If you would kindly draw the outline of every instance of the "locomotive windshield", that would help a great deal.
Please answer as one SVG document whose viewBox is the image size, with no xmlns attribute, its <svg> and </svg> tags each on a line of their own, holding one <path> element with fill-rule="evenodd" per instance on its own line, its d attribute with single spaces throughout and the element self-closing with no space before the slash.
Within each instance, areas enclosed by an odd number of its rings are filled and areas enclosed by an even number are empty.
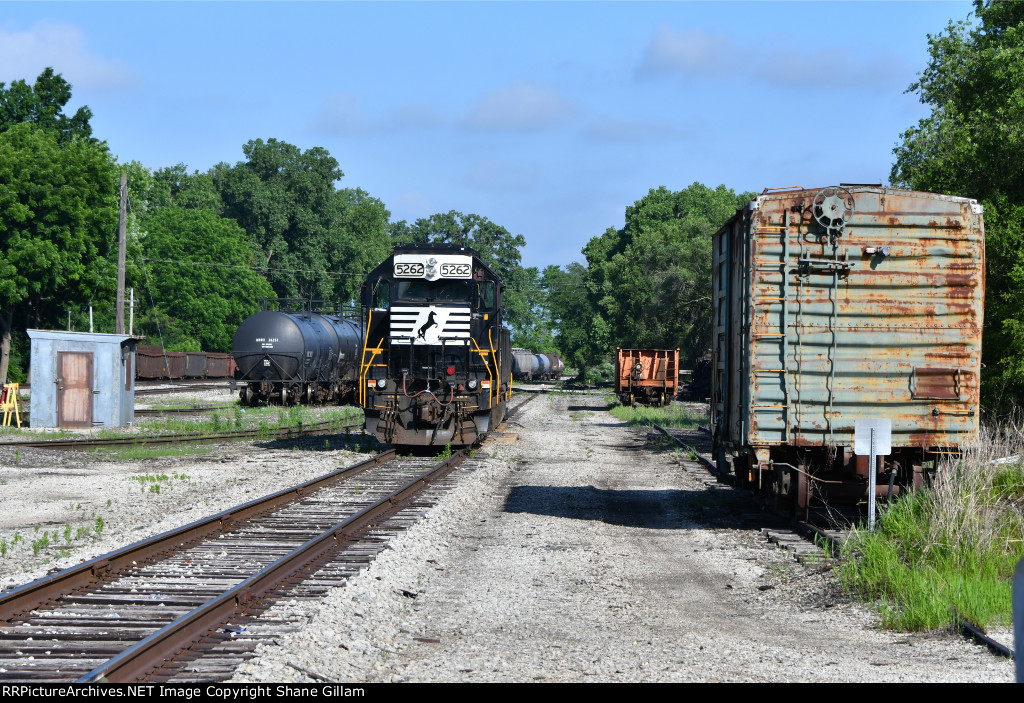
<svg viewBox="0 0 1024 703">
<path fill-rule="evenodd" d="M 469 298 L 469 286 L 467 280 L 453 280 L 443 279 L 435 281 L 428 281 L 423 279 L 397 280 L 397 298 L 404 300 L 415 300 L 449 302 L 466 302 Z"/>
</svg>

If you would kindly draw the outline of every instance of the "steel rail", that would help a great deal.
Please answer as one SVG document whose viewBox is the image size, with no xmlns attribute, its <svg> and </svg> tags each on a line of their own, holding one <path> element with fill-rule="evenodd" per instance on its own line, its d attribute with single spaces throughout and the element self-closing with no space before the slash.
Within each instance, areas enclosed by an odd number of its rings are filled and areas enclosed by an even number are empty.
<svg viewBox="0 0 1024 703">
<path fill-rule="evenodd" d="M 100 682 L 132 682 L 144 679 L 181 652 L 198 643 L 212 631 L 224 626 L 234 617 L 256 604 L 284 582 L 295 577 L 335 551 L 349 544 L 374 525 L 388 518 L 402 508 L 428 485 L 444 477 L 458 466 L 469 454 L 462 449 L 395 491 L 356 513 L 212 600 L 181 617 L 127 649 L 79 679 L 77 683 Z"/>
<path fill-rule="evenodd" d="M 193 433 L 146 436 L 133 435 L 125 437 L 64 440 L 65 439 L 0 443 L 0 447 L 59 449 L 86 449 L 110 446 L 141 446 L 159 444 L 171 444 L 179 442 L 198 443 L 205 443 L 251 439 L 279 439 L 345 431 L 363 428 L 363 423 L 351 423 L 338 426 L 335 421 L 323 421 L 318 423 L 273 429 L 263 428 L 253 428 L 220 433 Z"/>
<path fill-rule="evenodd" d="M 389 450 L 351 466 L 234 507 L 200 520 L 140 541 L 65 570 L 49 575 L 0 595 L 0 621 L 9 621 L 46 603 L 88 587 L 102 580 L 124 572 L 133 566 L 165 556 L 185 545 L 197 542 L 301 498 L 321 488 L 354 476 L 394 458 L 395 450 Z"/>
<path fill-rule="evenodd" d="M 703 456 L 693 447 L 687 444 L 667 431 L 666 429 L 651 421 L 652 426 L 674 441 L 697 457 L 698 461 L 714 474 L 718 475 L 718 467 L 710 460 Z"/>
</svg>

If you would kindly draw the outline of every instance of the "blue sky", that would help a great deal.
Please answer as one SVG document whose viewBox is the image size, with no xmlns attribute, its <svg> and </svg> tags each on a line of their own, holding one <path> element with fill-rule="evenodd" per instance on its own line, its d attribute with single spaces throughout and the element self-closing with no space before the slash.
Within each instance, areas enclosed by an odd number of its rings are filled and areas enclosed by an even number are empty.
<svg viewBox="0 0 1024 703">
<path fill-rule="evenodd" d="M 579 260 L 586 240 L 623 223 L 624 209 L 656 186 L 682 189 L 695 181 L 747 191 L 786 185 L 822 186 L 846 182 L 886 182 L 899 134 L 927 113 L 915 96 L 903 93 L 927 64 L 927 37 L 970 15 L 970 2 L 568 2 L 336 3 L 330 2 L 4 3 L 0 3 L 0 81 L 32 79 L 50 65 L 74 85 L 72 110 L 85 103 L 94 111 L 93 130 L 122 161 L 138 160 L 152 169 L 182 163 L 201 172 L 218 162 L 236 163 L 250 138 L 277 138 L 304 148 L 328 148 L 346 174 L 340 186 L 362 188 L 383 201 L 397 221 L 453 210 L 479 213 L 527 238 L 523 264 L 541 266 Z"/>
</svg>

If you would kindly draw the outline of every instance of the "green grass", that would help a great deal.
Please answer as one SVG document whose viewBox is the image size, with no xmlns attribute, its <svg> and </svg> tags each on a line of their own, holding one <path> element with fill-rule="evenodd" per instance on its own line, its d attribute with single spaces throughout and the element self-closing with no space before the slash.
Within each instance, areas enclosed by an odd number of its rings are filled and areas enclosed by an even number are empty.
<svg viewBox="0 0 1024 703">
<path fill-rule="evenodd" d="M 222 413 L 214 411 L 208 419 L 169 416 L 140 422 L 137 426 L 147 434 L 212 434 L 251 429 L 264 430 L 269 434 L 278 429 L 290 428 L 297 429 L 303 425 L 327 422 L 339 428 L 351 422 L 357 422 L 362 419 L 362 409 L 349 407 L 317 412 L 305 406 L 295 406 L 285 409 L 278 407 L 267 407 L 245 408 L 235 406 Z M 123 428 L 107 428 L 96 433 L 101 437 L 117 438 L 133 436 Z"/>
<path fill-rule="evenodd" d="M 879 609 L 885 627 L 915 631 L 936 629 L 952 624 L 955 613 L 978 625 L 1009 624 L 1012 616 L 1011 581 L 1015 565 L 1024 555 L 1024 463 L 1002 466 L 989 464 L 991 457 L 1013 453 L 1011 448 L 993 449 L 989 446 L 969 451 L 962 460 L 941 467 L 931 487 L 893 502 L 883 510 L 874 533 L 860 532 L 844 544 L 839 576 L 848 590 Z"/>
<path fill-rule="evenodd" d="M 157 404 L 151 407 L 155 410 L 223 410 L 241 406 L 241 402 L 237 400 L 231 403 L 210 403 L 203 401 L 194 400 L 175 404 Z"/>
<path fill-rule="evenodd" d="M 610 411 L 612 415 L 632 425 L 648 425 L 652 422 L 667 428 L 669 427 L 689 429 L 695 429 L 702 424 L 706 425 L 710 420 L 704 406 L 694 404 L 693 406 L 679 405 L 671 405 L 664 407 L 649 407 L 643 406 L 629 407 L 621 405 L 615 405 Z"/>
<path fill-rule="evenodd" d="M 68 430 L 59 430 L 35 432 L 30 430 L 26 425 L 21 428 L 15 427 L 0 427 L 0 434 L 22 434 L 31 435 L 31 440 L 63 439 L 75 436 L 76 433 Z"/>
</svg>

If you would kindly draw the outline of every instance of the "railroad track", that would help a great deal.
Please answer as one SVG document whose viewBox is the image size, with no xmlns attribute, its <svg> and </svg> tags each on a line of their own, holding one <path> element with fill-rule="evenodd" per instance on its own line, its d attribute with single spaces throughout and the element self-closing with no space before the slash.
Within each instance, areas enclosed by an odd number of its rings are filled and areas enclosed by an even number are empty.
<svg viewBox="0 0 1024 703">
<path fill-rule="evenodd" d="M 232 633 L 243 631 L 278 596 L 289 590 L 289 597 L 318 598 L 368 563 L 393 533 L 413 522 L 419 511 L 431 500 L 420 495 L 427 486 L 440 482 L 467 457 L 461 452 L 424 470 L 424 459 L 396 457 L 391 451 L 344 470 L 152 538 L 26 585 L 0 597 L 0 618 L 8 623 L 0 635 L 0 680 L 91 681 L 169 680 L 177 675 L 205 680 L 227 677 L 261 637 L 249 637 L 241 648 Z M 194 661 L 199 654 L 213 655 L 198 668 Z M 300 588 L 291 587 L 311 576 Z"/>
<path fill-rule="evenodd" d="M 227 679 L 261 642 L 295 627 L 294 623 L 262 623 L 258 616 L 280 597 L 318 599 L 368 564 L 394 534 L 410 526 L 453 482 L 450 473 L 461 464 L 473 463 L 465 450 L 425 467 L 428 459 L 397 456 L 390 450 L 358 464 L 118 550 L 0 595 L 0 674 L 0 681 L 210 681 Z"/>
<path fill-rule="evenodd" d="M 791 554 L 796 561 L 805 564 L 821 564 L 829 559 L 829 553 L 837 553 L 847 532 L 830 524 L 811 521 L 801 521 L 779 513 L 779 520 L 775 520 L 772 525 L 760 527 L 760 531 L 765 538 Z M 709 454 L 698 447 L 696 441 L 686 442 L 667 429 L 652 422 L 652 426 L 688 452 L 707 473 L 707 483 L 729 483 L 727 478 L 720 474 L 715 463 Z M 698 427 L 702 433 L 710 434 L 706 427 Z"/>
<path fill-rule="evenodd" d="M 136 385 L 135 395 L 142 396 L 180 393 L 212 390 L 221 388 L 228 389 L 232 388 L 230 381 L 222 379 L 203 381 L 196 379 L 195 381 L 179 385 L 170 385 L 165 381 L 163 385 L 151 386 Z"/>
<path fill-rule="evenodd" d="M 50 449 L 68 449 L 86 451 L 98 448 L 120 446 L 142 446 L 187 443 L 195 444 L 237 441 L 256 439 L 283 439 L 343 432 L 361 431 L 364 426 L 362 422 L 339 425 L 337 421 L 323 421 L 314 423 L 303 423 L 297 426 L 277 428 L 252 428 L 215 433 L 184 433 L 146 436 L 137 435 L 109 438 L 63 439 L 5 442 L 1 446 L 26 447 Z"/>
<path fill-rule="evenodd" d="M 222 405 L 218 406 L 201 406 L 189 408 L 135 408 L 134 413 L 137 417 L 155 417 L 178 416 L 206 415 L 218 412 L 232 412 L 237 405 Z M 23 424 L 30 424 L 31 411 L 30 406 L 26 405 L 21 414 Z"/>
</svg>

